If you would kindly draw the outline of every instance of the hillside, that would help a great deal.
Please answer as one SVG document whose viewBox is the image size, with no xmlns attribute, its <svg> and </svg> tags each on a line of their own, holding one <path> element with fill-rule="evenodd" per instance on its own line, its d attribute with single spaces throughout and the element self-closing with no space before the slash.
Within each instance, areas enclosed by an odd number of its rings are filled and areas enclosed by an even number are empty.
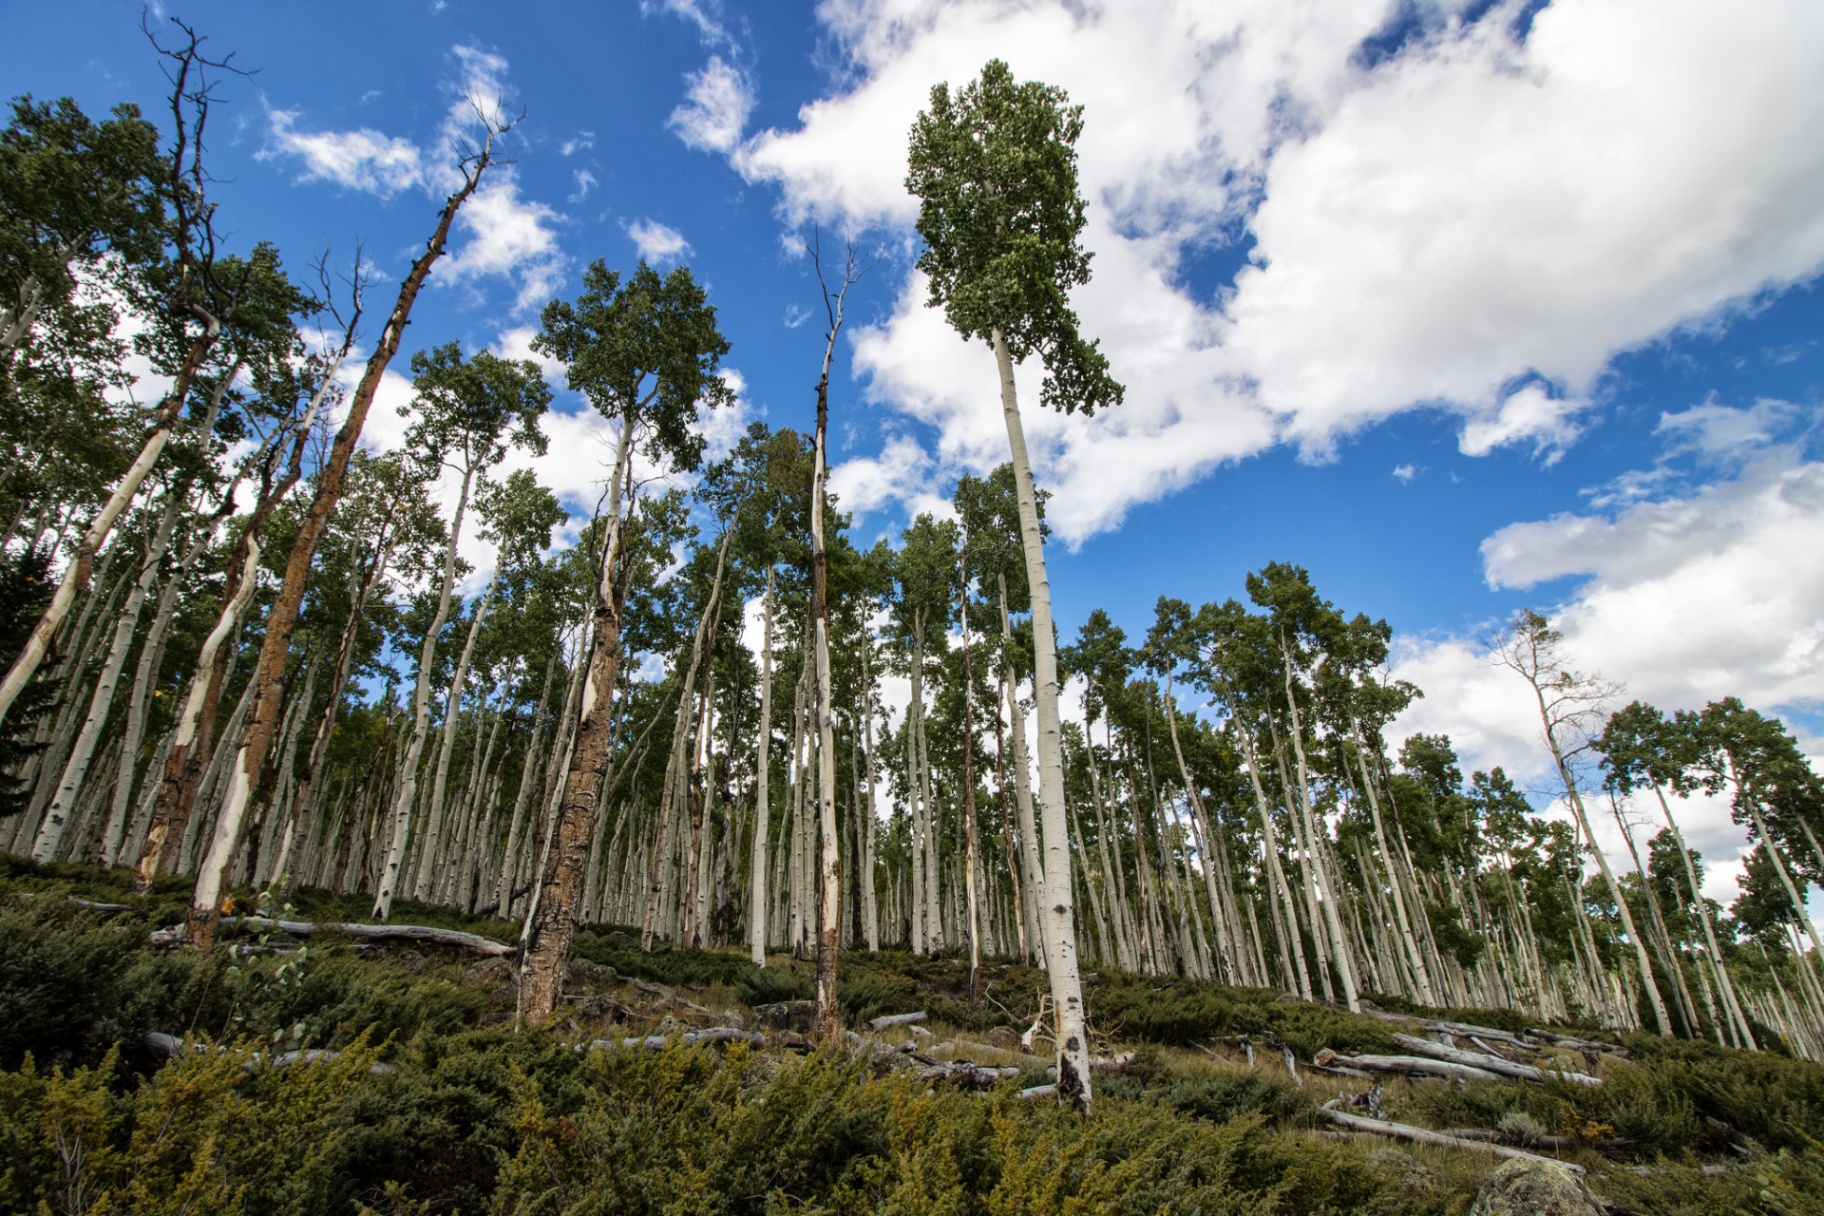
<svg viewBox="0 0 1824 1216">
<path fill-rule="evenodd" d="M 1586 1027 L 1533 1028 L 1512 1014 L 1437 1010 L 1403 1021 L 1194 980 L 1093 973 L 1085 977 L 1097 1065 L 1095 1111 L 1084 1118 L 1020 1092 L 1047 1084 L 1047 1059 L 1020 1048 L 1045 983 L 1040 972 L 1003 962 L 989 966 L 979 1004 L 968 1003 L 966 966 L 892 951 L 845 953 L 840 964 L 848 1049 L 814 1049 L 797 1028 L 813 969 L 782 955 L 760 970 L 735 953 L 661 949 L 643 956 L 624 932 L 581 934 L 559 1015 L 544 1027 L 515 1029 L 513 969 L 504 959 L 457 945 L 225 930 L 228 948 L 206 956 L 148 945 L 148 935 L 181 914 L 188 886 L 166 881 L 143 902 L 125 895 L 127 875 L 9 863 L 0 892 L 0 1139 L 6 1147 L 0 1206 L 8 1211 L 411 1212 L 952 1211 L 1461 1212 L 1499 1161 L 1492 1146 L 1530 1149 L 1583 1169 L 1589 1189 L 1618 1213 L 1824 1211 L 1824 1068 L 1788 1056 L 1628 1034 L 1603 1051 Z M 1545 1068 L 1543 1082 L 1345 1076 L 1349 1060 L 1401 1052 L 1396 1034 L 1423 1038 L 1439 1019 L 1483 1024 L 1505 1051 Z M 1348 1131 L 1324 1109 L 1485 1140 L 1489 1146 L 1441 1147 Z M 514 926 L 402 906 L 395 919 L 501 938 Z M 350 910 L 306 891 L 288 915 L 326 922 Z M 1545 1029 L 1584 1040 L 1584 1047 L 1518 1048 Z M 871 1019 L 923 1010 L 923 1022 L 872 1030 Z M 1553 1068 L 1591 1074 L 1598 1085 L 1557 1077 Z"/>
</svg>

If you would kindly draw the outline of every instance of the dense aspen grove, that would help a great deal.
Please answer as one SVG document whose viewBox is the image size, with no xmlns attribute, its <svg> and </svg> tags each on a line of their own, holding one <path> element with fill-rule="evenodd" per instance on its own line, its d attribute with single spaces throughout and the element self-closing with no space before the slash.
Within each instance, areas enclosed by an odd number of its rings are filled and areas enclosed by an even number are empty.
<svg viewBox="0 0 1824 1216">
<path fill-rule="evenodd" d="M 1824 955 L 1803 904 L 1824 877 L 1824 787 L 1784 724 L 1732 699 L 1665 713 L 1572 666 L 1546 616 L 1523 612 L 1488 647 L 1537 702 L 1540 752 L 1559 776 L 1552 789 L 1523 790 L 1503 770 L 1465 772 L 1448 736 L 1389 737 L 1390 725 L 1421 690 L 1387 676 L 1392 631 L 1364 605 L 1335 605 L 1290 561 L 1232 576 L 1232 598 L 1200 605 L 1162 593 L 1152 623 L 1126 632 L 1103 613 L 1055 628 L 1042 548 L 1045 498 L 1027 461 L 1020 408 L 1119 409 L 1122 387 L 1065 302 L 1089 273 L 1072 150 L 1084 118 L 1060 93 L 993 64 L 963 90 L 936 89 L 914 135 L 910 170 L 935 308 L 997 355 L 1010 462 L 956 482 L 950 508 L 869 546 L 824 487 L 826 427 L 845 407 L 829 376 L 847 293 L 871 268 L 865 251 L 814 248 L 827 343 L 810 432 L 755 423 L 725 451 L 707 451 L 701 420 L 733 403 L 715 309 L 688 268 L 589 266 L 575 294 L 544 306 L 534 347 L 566 368 L 561 385 L 519 361 L 405 328 L 457 214 L 486 176 L 511 125 L 487 114 L 448 160 L 418 258 L 399 281 L 368 282 L 362 263 L 249 241 L 214 201 L 204 153 L 212 91 L 232 74 L 198 40 L 160 45 L 173 88 L 153 109 L 86 115 L 71 101 L 14 100 L 0 148 L 0 849 L 32 861 L 129 868 L 141 893 L 177 874 L 194 881 L 183 938 L 208 952 L 226 912 L 323 892 L 359 899 L 377 922 L 432 905 L 517 925 L 520 1018 L 549 1019 L 578 933 L 618 930 L 640 951 L 696 949 L 817 961 L 819 1033 L 841 1037 L 835 975 L 857 953 L 903 949 L 966 966 L 973 999 L 991 962 L 1044 969 L 1063 1096 L 1089 1103 L 1087 973 L 1181 976 L 1359 1010 L 1470 1008 L 1824 1059 Z M 543 450 L 540 420 L 562 389 L 601 414 L 613 446 L 593 516 L 578 519 L 509 456 Z M 1682 834 L 1696 795 L 1724 797 L 1751 845 L 1742 897 L 1726 909 L 1702 896 L 1705 862 Z M 395 364 L 412 382 L 406 443 L 384 454 L 360 442 L 383 372 Z M 128 354 L 150 365 L 162 395 L 130 392 Z M 494 558 L 480 571 L 463 560 L 477 536 Z"/>
</svg>

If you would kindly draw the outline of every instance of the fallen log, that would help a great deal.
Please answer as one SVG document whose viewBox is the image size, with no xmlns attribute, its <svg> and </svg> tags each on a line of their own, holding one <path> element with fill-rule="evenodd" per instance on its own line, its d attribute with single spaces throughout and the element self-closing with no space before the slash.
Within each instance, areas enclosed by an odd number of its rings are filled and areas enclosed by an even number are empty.
<svg viewBox="0 0 1824 1216">
<path fill-rule="evenodd" d="M 991 1088 L 1003 1080 L 1018 1077 L 1022 1070 L 1017 1067 L 1002 1068 L 960 1063 L 937 1063 L 923 1069 L 918 1075 L 922 1080 L 949 1082 L 968 1089 L 982 1089 Z"/>
<path fill-rule="evenodd" d="M 1057 1087 L 1055 1082 L 1023 1089 L 1016 1096 L 1021 1099 L 1028 1100 L 1050 1096 L 1056 1093 Z"/>
<path fill-rule="evenodd" d="M 1555 1163 L 1580 1174 L 1586 1172 L 1581 1166 L 1506 1146 L 1392 1122 L 1353 1115 L 1332 1109 L 1327 1103 L 1319 1109 L 1324 1116 L 1343 1127 L 1356 1131 L 1369 1132 L 1413 1142 L 1494 1154 L 1501 1157 Z"/>
<path fill-rule="evenodd" d="M 1587 1052 L 1621 1053 L 1623 1049 L 1614 1044 L 1588 1040 L 1530 1027 L 1527 1033 L 1554 1045 Z"/>
<path fill-rule="evenodd" d="M 304 1049 L 278 1053 L 269 1058 L 259 1051 L 252 1052 L 243 1066 L 244 1071 L 255 1072 L 264 1066 L 283 1068 L 300 1063 L 337 1060 L 341 1053 L 325 1049 Z M 219 1044 L 190 1044 L 175 1036 L 161 1032 L 149 1032 L 143 1038 L 145 1045 L 156 1054 L 171 1058 L 186 1056 L 197 1050 L 246 1054 L 243 1050 Z M 393 1063 L 375 1062 L 368 1070 L 371 1075 L 384 1075 L 396 1071 Z"/>
<path fill-rule="evenodd" d="M 1406 1035 L 1395 1034 L 1395 1043 L 1408 1050 L 1438 1059 L 1481 1069 L 1517 1079 L 1540 1082 L 1548 1075 L 1578 1084 L 1593 1086 L 1602 1084 L 1599 1078 L 1576 1072 L 1547 1069 L 1517 1063 L 1495 1055 L 1470 1052 Z"/>
<path fill-rule="evenodd" d="M 330 931 L 365 940 L 400 940 L 461 947 L 492 956 L 503 956 L 516 953 L 518 947 L 475 934 L 433 927 L 397 924 L 325 923 L 284 920 L 250 915 L 223 917 L 220 925 L 273 930 L 296 936 L 308 936 L 316 932 Z M 153 931 L 148 937 L 154 945 L 173 945 L 182 942 L 183 925 Z"/>
<path fill-rule="evenodd" d="M 1503 1079 L 1500 1075 L 1479 1067 L 1419 1056 L 1398 1056 L 1376 1055 L 1348 1056 L 1338 1055 L 1325 1062 L 1333 1065 L 1395 1075 L 1420 1074 L 1452 1080 L 1482 1080 L 1495 1081 Z"/>
<path fill-rule="evenodd" d="M 1510 1042 L 1518 1046 L 1527 1046 L 1514 1034 L 1499 1029 L 1464 1023 L 1444 1021 L 1432 1021 L 1424 1025 L 1424 1030 L 1468 1037 L 1474 1036 Z"/>
<path fill-rule="evenodd" d="M 755 1047 L 762 1047 L 766 1041 L 761 1034 L 727 1026 L 720 1026 L 682 1033 L 676 1036 L 678 1042 L 686 1046 L 730 1042 L 743 1042 Z M 661 1051 L 671 1040 L 671 1036 L 651 1035 L 622 1038 L 618 1040 L 593 1040 L 589 1045 L 591 1051 L 616 1048 Z"/>
<path fill-rule="evenodd" d="M 920 1010 L 915 1012 L 878 1017 L 871 1020 L 868 1024 L 869 1029 L 876 1032 L 896 1026 L 906 1026 L 925 1021 L 927 1017 L 927 1011 Z"/>
</svg>

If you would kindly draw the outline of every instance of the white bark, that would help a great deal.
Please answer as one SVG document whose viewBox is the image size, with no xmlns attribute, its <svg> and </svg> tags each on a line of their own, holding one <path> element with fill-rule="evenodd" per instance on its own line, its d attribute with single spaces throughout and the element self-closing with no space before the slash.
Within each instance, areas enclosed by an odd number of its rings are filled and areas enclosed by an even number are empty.
<svg viewBox="0 0 1824 1216">
<path fill-rule="evenodd" d="M 755 814 L 751 859 L 749 927 L 751 960 L 756 966 L 765 967 L 767 940 L 767 872 L 770 787 L 770 751 L 772 724 L 771 708 L 774 570 L 769 567 L 763 602 L 763 628 Z"/>
<path fill-rule="evenodd" d="M 1037 512 L 1037 501 L 1019 411 L 1010 352 L 998 327 L 993 339 L 1014 472 L 1032 607 L 1040 782 L 1039 809 L 1043 819 L 1045 900 L 1041 921 L 1058 1023 L 1059 1094 L 1087 1107 L 1091 1099 L 1088 1031 L 1078 968 L 1069 840 L 1065 813 L 1058 675 L 1048 579 Z"/>
</svg>

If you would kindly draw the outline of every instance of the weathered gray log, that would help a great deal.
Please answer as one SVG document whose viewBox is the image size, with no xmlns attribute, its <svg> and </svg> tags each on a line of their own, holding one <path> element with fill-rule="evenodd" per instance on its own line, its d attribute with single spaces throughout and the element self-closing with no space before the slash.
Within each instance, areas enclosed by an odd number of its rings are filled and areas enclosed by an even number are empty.
<svg viewBox="0 0 1824 1216">
<path fill-rule="evenodd" d="M 259 1052 L 254 1052 L 243 1066 L 245 1071 L 254 1072 L 265 1066 L 283 1068 L 300 1063 L 326 1062 L 338 1059 L 341 1053 L 324 1049 L 305 1049 L 282 1052 L 268 1058 Z M 170 1058 L 182 1057 L 200 1048 L 215 1052 L 235 1052 L 240 1055 L 241 1050 L 218 1044 L 190 1044 L 175 1036 L 161 1032 L 148 1032 L 142 1040 L 148 1048 L 157 1054 Z M 377 1061 L 368 1070 L 371 1075 L 383 1075 L 395 1071 L 395 1065 Z"/>
<path fill-rule="evenodd" d="M 1590 1051 L 1610 1053 L 1619 1053 L 1624 1049 L 1614 1044 L 1588 1040 L 1530 1027 L 1527 1033 L 1554 1045 L 1582 1051 Z"/>
<path fill-rule="evenodd" d="M 1581 1166 L 1517 1149 L 1407 1125 L 1349 1114 L 1336 1110 L 1325 1104 L 1319 1111 L 1327 1118 L 1345 1128 L 1421 1143 L 1487 1153 L 1511 1159 L 1545 1162 L 1562 1166 L 1580 1174 L 1585 1172 Z"/>
<path fill-rule="evenodd" d="M 905 1026 L 925 1021 L 928 1015 L 926 1011 L 920 1010 L 915 1012 L 878 1017 L 871 1020 L 868 1024 L 869 1029 L 876 1032 L 889 1028 L 899 1026 Z"/>
<path fill-rule="evenodd" d="M 1525 1046 L 1516 1036 L 1503 1030 L 1471 1024 L 1443 1021 L 1434 1021 L 1425 1024 L 1424 1029 L 1430 1031 L 1448 1033 L 1467 1037 L 1477 1035 L 1487 1038 L 1509 1041 L 1521 1046 Z"/>
<path fill-rule="evenodd" d="M 1333 1064 L 1376 1072 L 1401 1075 L 1415 1073 L 1451 1079 L 1496 1081 L 1504 1078 L 1495 1073 L 1483 1068 L 1419 1056 L 1362 1055 L 1353 1057 L 1339 1055 L 1334 1058 Z"/>
<path fill-rule="evenodd" d="M 676 1036 L 677 1042 L 686 1046 L 730 1042 L 744 1042 L 755 1047 L 764 1046 L 764 1035 L 734 1027 L 720 1026 L 682 1033 Z M 592 1051 L 615 1048 L 660 1051 L 671 1041 L 670 1037 L 663 1035 L 629 1037 L 616 1040 L 594 1040 L 588 1045 Z"/>
<path fill-rule="evenodd" d="M 1057 1087 L 1055 1083 L 1051 1083 L 1022 1089 L 1017 1095 L 1018 1098 L 1027 1100 L 1055 1095 Z"/>
<path fill-rule="evenodd" d="M 224 927 L 234 925 L 255 929 L 271 929 L 295 936 L 307 936 L 316 932 L 331 931 L 366 940 L 402 940 L 461 947 L 492 956 L 515 954 L 517 947 L 475 934 L 433 927 L 396 924 L 324 923 L 282 920 L 258 916 L 223 917 L 220 923 Z M 153 944 L 161 945 L 176 944 L 182 940 L 182 926 L 172 926 L 149 934 Z"/>
<path fill-rule="evenodd" d="M 1445 1061 L 1481 1069 L 1517 1079 L 1539 1082 L 1549 1075 L 1587 1086 L 1601 1085 L 1600 1078 L 1570 1071 L 1546 1070 L 1514 1062 L 1499 1056 L 1470 1052 L 1410 1036 L 1397 1034 L 1393 1036 L 1396 1043 L 1407 1050 Z"/>
</svg>

